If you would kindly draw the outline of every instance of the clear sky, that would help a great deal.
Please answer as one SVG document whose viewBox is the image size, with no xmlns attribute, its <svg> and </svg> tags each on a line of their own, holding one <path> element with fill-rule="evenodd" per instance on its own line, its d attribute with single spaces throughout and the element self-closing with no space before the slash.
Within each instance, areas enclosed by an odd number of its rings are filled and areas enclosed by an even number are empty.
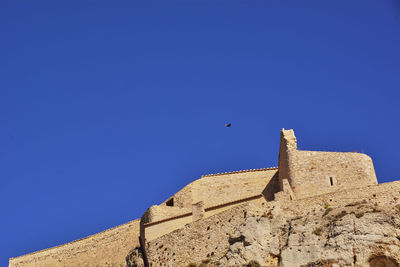
<svg viewBox="0 0 400 267">
<path fill-rule="evenodd" d="M 367 153 L 373 158 L 379 183 L 400 179 L 400 124 L 400 3 L 396 0 L 300 0 L 226 1 L 216 0 L 146 1 L 96 0 L 62 1 L 0 0 L 0 266 L 6 266 L 8 258 L 72 241 L 140 217 L 147 207 L 162 202 L 185 185 L 203 174 L 273 166 L 277 165 L 280 128 L 294 128 L 300 149 L 335 151 L 355 151 Z M 232 128 L 223 127 L 226 122 L 232 122 Z"/>
</svg>

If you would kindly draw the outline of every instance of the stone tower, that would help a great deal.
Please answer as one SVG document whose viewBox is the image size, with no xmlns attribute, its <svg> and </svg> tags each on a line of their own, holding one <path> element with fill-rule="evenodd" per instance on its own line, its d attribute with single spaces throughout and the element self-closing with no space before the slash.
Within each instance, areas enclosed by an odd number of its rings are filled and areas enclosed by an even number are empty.
<svg viewBox="0 0 400 267">
<path fill-rule="evenodd" d="M 297 149 L 297 141 L 293 130 L 288 130 L 282 129 L 281 134 L 279 157 L 279 179 L 280 189 L 283 191 L 287 190 L 288 185 L 293 192 L 296 199 L 299 199 L 346 189 L 378 184 L 371 158 L 365 154 L 350 152 L 334 152 L 306 151 Z"/>
</svg>

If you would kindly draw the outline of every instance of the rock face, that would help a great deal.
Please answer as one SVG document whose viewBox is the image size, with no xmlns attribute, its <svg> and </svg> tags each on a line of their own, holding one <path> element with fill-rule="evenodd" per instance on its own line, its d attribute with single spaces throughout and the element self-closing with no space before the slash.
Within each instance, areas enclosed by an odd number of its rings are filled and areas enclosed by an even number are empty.
<svg viewBox="0 0 400 267">
<path fill-rule="evenodd" d="M 280 193 L 276 194 L 278 198 L 273 201 L 257 199 L 202 220 L 196 221 L 146 244 L 146 254 L 151 267 L 165 266 L 174 267 L 254 266 L 306 267 L 317 266 L 361 266 L 384 267 L 399 266 L 400 260 L 400 181 L 376 186 L 365 187 L 327 194 L 300 200 L 289 200 Z"/>
<path fill-rule="evenodd" d="M 142 249 L 139 247 L 137 247 L 134 249 L 127 255 L 126 260 L 126 266 L 129 267 L 143 267 L 145 266 L 144 263 Z"/>
<path fill-rule="evenodd" d="M 331 208 L 327 207 L 305 215 L 306 216 L 286 217 L 269 215 L 248 217 L 230 237 L 229 241 L 230 245 L 227 253 L 215 264 L 222 266 L 247 266 L 250 262 L 264 266 L 299 266 L 303 267 L 320 266 L 399 266 L 400 258 L 400 208 L 392 206 L 387 207 L 371 205 L 364 202 L 350 203 L 343 207 Z"/>
</svg>

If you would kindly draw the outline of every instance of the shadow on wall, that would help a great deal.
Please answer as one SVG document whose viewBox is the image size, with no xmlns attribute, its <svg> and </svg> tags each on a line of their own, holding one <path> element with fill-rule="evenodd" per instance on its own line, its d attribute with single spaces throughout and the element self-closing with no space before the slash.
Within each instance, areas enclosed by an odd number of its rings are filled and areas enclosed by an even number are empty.
<svg viewBox="0 0 400 267">
<path fill-rule="evenodd" d="M 273 201 L 275 193 L 279 192 L 280 191 L 279 186 L 279 172 L 276 172 L 264 189 L 262 192 L 262 194 L 267 201 Z"/>
<path fill-rule="evenodd" d="M 384 256 L 377 256 L 369 260 L 370 264 L 370 267 L 399 267 L 399 264 L 392 258 Z"/>
<path fill-rule="evenodd" d="M 143 267 L 145 266 L 143 256 L 143 252 L 141 248 L 142 247 L 136 247 L 135 249 L 131 250 L 127 256 L 126 257 L 126 267 Z"/>
</svg>

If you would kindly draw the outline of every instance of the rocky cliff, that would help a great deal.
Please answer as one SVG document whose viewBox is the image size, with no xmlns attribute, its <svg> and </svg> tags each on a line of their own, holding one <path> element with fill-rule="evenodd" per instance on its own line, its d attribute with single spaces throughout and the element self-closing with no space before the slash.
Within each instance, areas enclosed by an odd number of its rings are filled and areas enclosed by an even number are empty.
<svg viewBox="0 0 400 267">
<path fill-rule="evenodd" d="M 215 262 L 216 265 L 229 266 L 246 266 L 250 263 L 262 266 L 353 266 L 399 266 L 396 262 L 400 262 L 400 207 L 372 205 L 364 201 L 351 203 L 342 207 L 318 209 L 303 216 L 283 216 L 275 217 L 271 215 L 258 217 L 254 216 L 246 218 L 237 230 L 230 236 L 228 252 L 222 258 Z"/>
<path fill-rule="evenodd" d="M 145 246 L 150 266 L 187 266 L 191 267 L 222 266 L 280 266 L 284 267 L 339 266 L 399 266 L 400 258 L 400 195 L 398 189 L 398 182 L 379 186 L 342 192 L 299 201 L 276 201 L 268 202 L 258 200 L 239 206 L 207 219 L 193 223 L 151 242 Z M 139 249 L 135 249 L 127 258 L 128 267 L 144 266 Z M 385 191 L 391 188 L 391 192 Z"/>
<path fill-rule="evenodd" d="M 191 262 L 186 266 L 299 266 L 303 267 L 320 266 L 399 266 L 400 258 L 400 205 L 392 206 L 383 206 L 371 204 L 366 201 L 345 204 L 345 206 L 332 208 L 327 205 L 323 208 L 309 212 L 303 216 L 274 216 L 274 211 L 258 216 L 250 216 L 243 219 L 239 227 L 229 235 L 226 253 L 220 259 L 210 260 L 206 258 L 200 262 Z M 142 255 L 135 249 L 128 258 L 128 266 L 143 266 L 143 261 L 137 258 Z"/>
</svg>

